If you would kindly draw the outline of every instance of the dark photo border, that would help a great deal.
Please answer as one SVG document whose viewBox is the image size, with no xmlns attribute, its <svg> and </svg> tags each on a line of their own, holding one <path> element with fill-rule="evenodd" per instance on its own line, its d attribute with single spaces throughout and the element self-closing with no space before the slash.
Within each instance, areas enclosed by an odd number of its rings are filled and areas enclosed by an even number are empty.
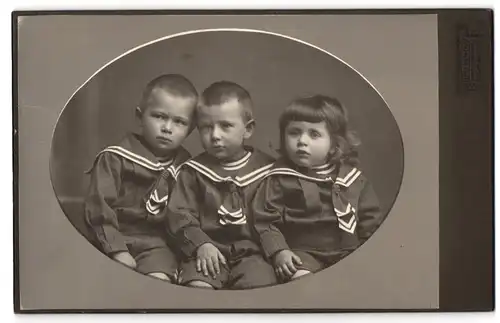
<svg viewBox="0 0 500 323">
<path fill-rule="evenodd" d="M 493 93 L 493 11 L 489 9 L 370 9 L 352 10 L 127 10 L 23 11 L 12 12 L 13 104 L 13 133 L 14 255 L 14 313 L 150 313 L 237 312 L 242 313 L 259 312 L 421 312 L 426 310 L 388 310 L 298 309 L 226 309 L 216 310 L 204 309 L 174 310 L 170 309 L 160 310 L 143 309 L 125 310 L 114 309 L 96 310 L 22 310 L 20 306 L 19 283 L 19 191 L 18 183 L 19 173 L 18 146 L 18 48 L 17 17 L 39 15 L 172 15 L 178 14 L 203 15 L 209 14 L 228 15 L 241 15 L 256 14 L 263 15 L 366 14 L 370 15 L 387 14 L 438 14 L 439 66 L 439 203 L 440 207 L 439 278 L 439 309 L 426 311 L 450 312 L 463 311 L 493 311 L 495 302 L 494 291 L 494 182 Z"/>
</svg>

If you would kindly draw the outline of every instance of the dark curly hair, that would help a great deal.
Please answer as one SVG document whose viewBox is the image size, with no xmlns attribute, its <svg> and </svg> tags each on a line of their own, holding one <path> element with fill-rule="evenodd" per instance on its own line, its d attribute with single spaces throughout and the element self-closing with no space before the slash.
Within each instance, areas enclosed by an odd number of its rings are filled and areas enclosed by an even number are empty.
<svg viewBox="0 0 500 323">
<path fill-rule="evenodd" d="M 280 146 L 279 153 L 286 158 L 285 141 L 285 131 L 288 124 L 292 121 L 301 121 L 315 123 L 325 121 L 331 137 L 333 146 L 330 153 L 328 162 L 335 163 L 343 163 L 353 165 L 359 164 L 357 147 L 360 145 L 360 141 L 354 132 L 348 128 L 348 122 L 347 111 L 338 99 L 323 95 L 314 95 L 314 96 L 298 98 L 293 101 L 286 107 L 281 116 L 279 121 L 280 133 Z"/>
</svg>

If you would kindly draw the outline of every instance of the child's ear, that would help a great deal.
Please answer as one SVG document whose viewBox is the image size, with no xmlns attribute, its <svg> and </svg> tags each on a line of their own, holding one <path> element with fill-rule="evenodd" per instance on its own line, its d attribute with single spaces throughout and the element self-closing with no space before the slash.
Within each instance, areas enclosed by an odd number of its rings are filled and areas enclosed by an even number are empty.
<svg viewBox="0 0 500 323">
<path fill-rule="evenodd" d="M 142 118 L 143 112 L 140 107 L 136 107 L 135 110 L 135 126 L 136 126 L 138 131 L 141 132 L 142 132 L 143 125 L 142 124 Z"/>
<path fill-rule="evenodd" d="M 135 115 L 138 120 L 140 120 L 142 117 L 143 112 L 140 107 L 136 107 L 135 111 Z"/>
<path fill-rule="evenodd" d="M 244 139 L 249 139 L 253 134 L 255 127 L 255 121 L 256 120 L 252 119 L 246 123 L 245 128 Z"/>
</svg>

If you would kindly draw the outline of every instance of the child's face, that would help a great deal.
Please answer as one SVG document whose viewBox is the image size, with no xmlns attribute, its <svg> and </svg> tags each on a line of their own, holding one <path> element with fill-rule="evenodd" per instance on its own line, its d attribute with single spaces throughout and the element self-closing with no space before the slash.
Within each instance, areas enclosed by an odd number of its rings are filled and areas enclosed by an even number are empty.
<svg viewBox="0 0 500 323">
<path fill-rule="evenodd" d="M 285 146 L 287 155 L 292 162 L 299 166 L 309 168 L 322 165 L 327 161 L 327 158 L 332 146 L 332 140 L 325 122 L 313 123 L 301 121 L 290 121 L 285 129 Z"/>
<path fill-rule="evenodd" d="M 220 105 L 204 106 L 200 107 L 197 122 L 202 144 L 204 148 L 209 154 L 222 161 L 229 161 L 236 160 L 244 155 L 244 140 L 251 137 L 253 130 L 253 121 L 247 122 L 244 121 L 242 115 L 243 108 L 237 100 L 233 99 Z"/>
<path fill-rule="evenodd" d="M 154 92 L 156 104 L 147 107 L 145 111 L 138 111 L 138 116 L 141 122 L 142 134 L 144 138 L 156 156 L 163 156 L 167 155 L 179 147 L 190 132 L 192 120 L 196 102 L 194 99 L 175 96 L 161 90 Z"/>
</svg>

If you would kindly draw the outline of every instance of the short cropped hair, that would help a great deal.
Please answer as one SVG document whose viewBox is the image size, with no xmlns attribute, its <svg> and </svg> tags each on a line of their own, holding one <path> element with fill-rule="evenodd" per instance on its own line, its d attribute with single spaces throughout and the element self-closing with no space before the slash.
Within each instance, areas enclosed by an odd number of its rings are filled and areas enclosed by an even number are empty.
<svg viewBox="0 0 500 323">
<path fill-rule="evenodd" d="M 199 107 L 208 107 L 216 105 L 221 105 L 231 100 L 236 100 L 242 105 L 242 117 L 246 123 L 247 122 L 253 119 L 253 103 L 250 95 L 248 91 L 240 85 L 233 82 L 223 80 L 213 83 L 202 92 L 199 103 Z"/>
<path fill-rule="evenodd" d="M 293 121 L 299 121 L 315 123 L 325 121 L 329 133 L 332 138 L 332 142 L 333 146 L 328 161 L 334 163 L 341 162 L 353 165 L 358 165 L 358 148 L 360 142 L 355 133 L 348 128 L 348 119 L 347 112 L 345 108 L 338 99 L 323 95 L 315 95 L 313 96 L 300 98 L 293 101 L 286 107 L 281 116 L 279 121 L 280 135 L 280 152 L 283 156 L 285 152 L 285 133 L 287 125 Z"/>
<path fill-rule="evenodd" d="M 179 74 L 164 74 L 159 76 L 152 80 L 148 83 L 143 91 L 139 107 L 143 113 L 155 100 L 154 94 L 157 90 L 161 90 L 166 92 L 173 96 L 176 96 L 186 98 L 191 98 L 196 102 L 198 99 L 198 93 L 193 84 L 185 77 Z"/>
</svg>

